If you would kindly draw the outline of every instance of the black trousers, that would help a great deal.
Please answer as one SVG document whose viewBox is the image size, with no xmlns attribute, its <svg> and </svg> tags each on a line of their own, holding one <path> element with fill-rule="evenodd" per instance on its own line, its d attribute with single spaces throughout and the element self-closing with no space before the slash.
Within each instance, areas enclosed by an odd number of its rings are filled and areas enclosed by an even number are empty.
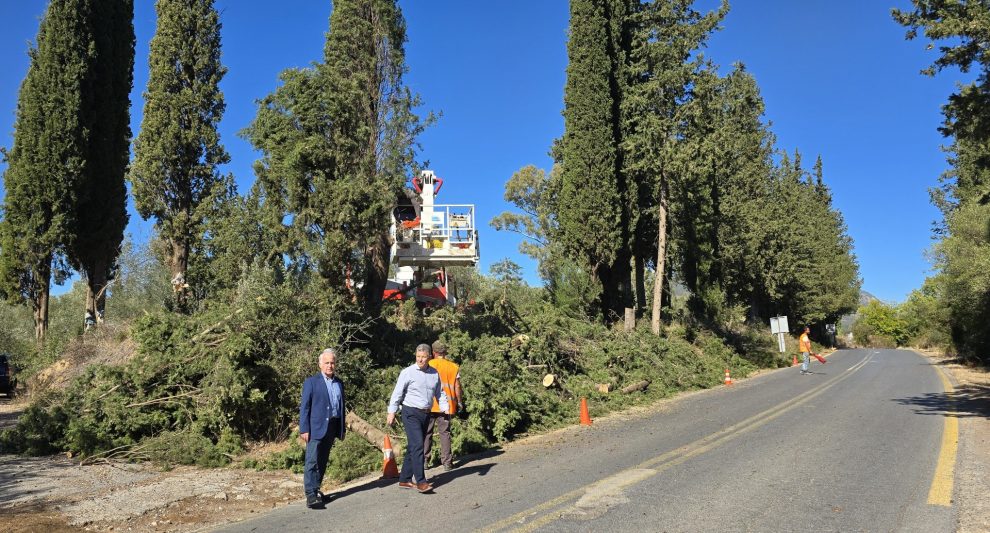
<svg viewBox="0 0 990 533">
<path fill-rule="evenodd" d="M 326 434 L 321 439 L 315 439 L 311 436 L 306 447 L 304 470 L 304 490 L 307 495 L 314 494 L 320 489 L 328 463 L 330 451 L 334 441 L 339 436 L 340 418 L 333 418 L 329 421 Z"/>
<path fill-rule="evenodd" d="M 407 447 L 399 478 L 400 482 L 409 482 L 415 477 L 416 482 L 425 482 L 424 455 L 423 447 L 425 434 L 429 420 L 429 412 L 407 407 L 402 407 L 401 414 L 407 440 Z"/>
</svg>

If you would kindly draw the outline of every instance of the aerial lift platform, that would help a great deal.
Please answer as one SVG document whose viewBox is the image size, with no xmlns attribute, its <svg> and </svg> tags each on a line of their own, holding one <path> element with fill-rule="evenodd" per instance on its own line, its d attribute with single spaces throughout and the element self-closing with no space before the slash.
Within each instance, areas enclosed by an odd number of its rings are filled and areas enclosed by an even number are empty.
<svg viewBox="0 0 990 533">
<path fill-rule="evenodd" d="M 456 300 L 450 289 L 451 283 L 446 272 L 447 266 L 476 266 L 480 259 L 478 233 L 475 221 L 475 208 L 473 204 L 436 204 L 435 199 L 444 182 L 430 170 L 424 170 L 411 180 L 412 189 L 407 191 L 407 201 L 402 203 L 395 209 L 390 233 L 392 242 L 391 259 L 396 268 L 396 276 L 388 281 L 384 295 L 385 300 L 401 300 L 414 299 L 420 304 L 427 306 L 456 305 Z"/>
</svg>

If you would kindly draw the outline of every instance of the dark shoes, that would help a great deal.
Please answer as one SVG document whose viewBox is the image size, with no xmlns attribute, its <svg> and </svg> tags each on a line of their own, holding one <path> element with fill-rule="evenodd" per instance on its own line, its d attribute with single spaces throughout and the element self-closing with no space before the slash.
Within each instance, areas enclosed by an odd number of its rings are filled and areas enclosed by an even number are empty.
<svg viewBox="0 0 990 533">
<path fill-rule="evenodd" d="M 311 509 L 324 509 L 324 501 L 319 492 L 316 493 L 307 494 L 306 499 L 306 506 Z"/>
<path fill-rule="evenodd" d="M 401 488 L 413 488 L 417 489 L 421 493 L 426 493 L 432 491 L 433 487 L 432 483 L 424 482 L 426 481 L 417 483 L 400 481 L 397 485 Z"/>
</svg>

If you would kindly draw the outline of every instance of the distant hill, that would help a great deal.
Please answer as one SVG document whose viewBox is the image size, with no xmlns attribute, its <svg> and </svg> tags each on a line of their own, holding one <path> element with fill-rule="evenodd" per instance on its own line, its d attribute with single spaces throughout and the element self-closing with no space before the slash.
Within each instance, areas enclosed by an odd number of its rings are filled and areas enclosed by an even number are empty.
<svg viewBox="0 0 990 533">
<path fill-rule="evenodd" d="M 875 300 L 880 300 L 870 293 L 861 289 L 859 299 L 859 305 L 864 306 Z"/>
<path fill-rule="evenodd" d="M 842 317 L 839 322 L 839 330 L 843 333 L 847 333 L 851 331 L 852 324 L 854 323 L 858 317 L 858 312 L 853 313 Z M 867 305 L 872 301 L 879 301 L 879 298 L 866 291 L 861 289 L 859 297 L 859 306 L 861 307 Z"/>
</svg>

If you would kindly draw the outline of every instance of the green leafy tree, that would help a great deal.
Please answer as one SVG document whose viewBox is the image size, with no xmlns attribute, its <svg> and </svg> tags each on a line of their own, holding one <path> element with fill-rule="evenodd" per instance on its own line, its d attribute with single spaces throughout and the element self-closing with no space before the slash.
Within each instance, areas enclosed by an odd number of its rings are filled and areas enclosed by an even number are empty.
<svg viewBox="0 0 990 533">
<path fill-rule="evenodd" d="M 142 127 L 134 146 L 135 157 L 129 174 L 137 210 L 144 219 L 154 218 L 158 232 L 168 247 L 167 261 L 172 279 L 185 281 L 195 288 L 196 280 L 187 279 L 190 257 L 203 237 L 205 214 L 212 208 L 217 187 L 221 180 L 217 167 L 228 162 L 230 158 L 220 143 L 217 127 L 226 106 L 218 84 L 227 71 L 221 64 L 220 20 L 212 0 L 158 0 L 156 7 L 158 22 L 155 35 L 151 41 L 149 82 L 144 95 L 145 102 Z M 176 291 L 180 305 L 185 299 L 183 291 Z"/>
<path fill-rule="evenodd" d="M 908 329 L 904 321 L 899 317 L 896 309 L 892 306 L 883 303 L 878 300 L 874 300 L 865 306 L 860 308 L 858 312 L 860 316 L 858 323 L 853 328 L 857 342 L 865 345 L 896 346 L 904 345 L 908 339 Z"/>
<path fill-rule="evenodd" d="M 558 227 L 556 221 L 557 199 L 557 188 L 560 182 L 560 165 L 555 165 L 549 174 L 535 166 L 529 165 L 515 172 L 506 184 L 504 199 L 518 207 L 520 212 L 506 211 L 492 219 L 491 224 L 497 231 L 510 231 L 522 235 L 524 239 L 519 246 L 520 251 L 538 261 L 540 275 L 543 279 L 548 296 L 555 306 L 566 311 L 575 318 L 584 317 L 593 312 L 595 301 L 601 297 L 601 285 L 590 273 L 582 261 L 576 261 L 567 255 L 555 238 Z"/>
<path fill-rule="evenodd" d="M 332 291 L 347 293 L 348 279 L 363 288 L 359 296 L 365 310 L 377 315 L 388 272 L 390 244 L 388 233 L 392 211 L 413 168 L 417 137 L 425 125 L 412 110 L 421 103 L 401 81 L 405 72 L 405 24 L 399 7 L 393 0 L 346 0 L 333 3 L 323 62 L 307 69 L 290 69 L 281 73 L 282 86 L 262 101 L 256 119 L 244 134 L 265 156 L 254 166 L 268 220 L 291 219 L 280 231 L 279 252 L 290 257 L 296 270 L 317 272 Z"/>
<path fill-rule="evenodd" d="M 905 302 L 898 307 L 898 315 L 904 322 L 912 344 L 926 348 L 936 348 L 945 349 L 951 346 L 949 313 L 950 306 L 946 305 L 945 294 L 945 274 L 940 274 L 926 279 L 921 288 L 912 291 Z"/>
<path fill-rule="evenodd" d="M 54 275 L 56 283 L 61 283 L 69 273 L 65 256 L 76 230 L 76 202 L 82 176 L 86 170 L 88 131 L 81 110 L 86 100 L 85 85 L 90 78 L 93 50 L 89 14 L 90 4 L 83 0 L 52 0 L 40 25 L 36 47 L 31 50 L 29 70 L 19 92 L 13 147 L 6 155 L 9 166 L 4 174 L 5 196 L 3 218 L 0 228 L 0 293 L 10 301 L 28 303 L 33 310 L 36 340 L 43 341 L 47 330 L 50 284 Z"/>
<path fill-rule="evenodd" d="M 949 312 L 949 328 L 954 346 L 963 357 L 983 361 L 990 361 L 990 338 L 986 325 L 990 319 L 990 285 L 986 281 L 990 234 L 987 224 L 990 201 L 990 51 L 990 4 L 975 0 L 913 0 L 913 10 L 892 10 L 894 19 L 907 28 L 906 39 L 915 39 L 922 33 L 930 40 L 928 48 L 932 50 L 939 41 L 939 57 L 921 73 L 931 77 L 947 68 L 957 67 L 964 73 L 976 70 L 975 80 L 961 84 L 943 107 L 945 122 L 939 131 L 953 141 L 947 148 L 950 169 L 941 176 L 941 186 L 932 192 L 933 202 L 943 211 L 944 221 L 935 232 L 943 238 L 936 248 L 945 305 Z"/>
<path fill-rule="evenodd" d="M 133 0 L 91 1 L 89 26 L 92 30 L 93 40 L 92 64 L 83 91 L 85 104 L 79 109 L 89 138 L 85 153 L 85 165 L 77 193 L 76 220 L 69 258 L 73 267 L 84 274 L 87 281 L 86 311 L 98 321 L 102 321 L 105 308 L 107 283 L 115 274 L 125 227 L 127 223 L 125 175 L 129 158 L 130 128 L 130 92 L 132 88 L 135 39 L 133 23 Z"/>
<path fill-rule="evenodd" d="M 540 262 L 542 270 L 545 262 L 549 260 L 549 249 L 551 236 L 556 228 L 554 211 L 555 205 L 552 183 L 555 179 L 552 175 L 559 172 L 559 165 L 553 168 L 549 177 L 544 170 L 529 164 L 515 172 L 506 183 L 504 199 L 517 207 L 522 213 L 506 211 L 493 218 L 489 224 L 498 231 L 509 231 L 521 235 L 524 239 L 519 246 L 520 252 Z"/>
<path fill-rule="evenodd" d="M 985 362 L 990 361 L 990 263 L 990 204 L 967 203 L 960 206 L 947 216 L 947 235 L 936 245 L 937 261 L 936 265 L 944 279 L 944 295 L 942 301 L 949 314 L 949 328 L 953 344 L 960 355 L 968 359 Z"/>
</svg>

